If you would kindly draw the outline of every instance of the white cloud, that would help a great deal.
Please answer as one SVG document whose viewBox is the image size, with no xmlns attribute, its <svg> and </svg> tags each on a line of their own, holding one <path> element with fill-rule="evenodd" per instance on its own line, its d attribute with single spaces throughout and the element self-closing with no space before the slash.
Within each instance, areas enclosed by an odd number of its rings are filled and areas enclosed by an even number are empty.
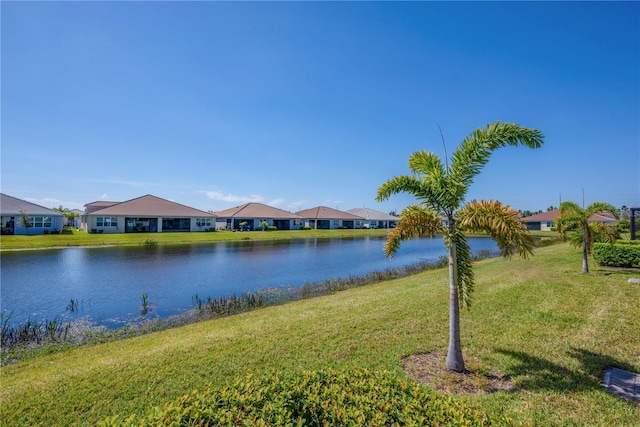
<svg viewBox="0 0 640 427">
<path fill-rule="evenodd" d="M 268 205 L 273 206 L 278 206 L 282 204 L 283 203 L 283 199 L 281 198 L 277 198 L 279 199 L 275 199 L 269 202 Z"/>
<path fill-rule="evenodd" d="M 106 193 L 102 194 L 99 198 L 99 200 L 107 200 L 109 199 L 109 195 Z"/>
<path fill-rule="evenodd" d="M 264 201 L 264 197 L 258 195 L 240 196 L 229 194 L 226 195 L 220 192 L 216 191 L 207 191 L 205 193 L 209 199 L 218 200 L 229 202 L 260 202 Z"/>
</svg>

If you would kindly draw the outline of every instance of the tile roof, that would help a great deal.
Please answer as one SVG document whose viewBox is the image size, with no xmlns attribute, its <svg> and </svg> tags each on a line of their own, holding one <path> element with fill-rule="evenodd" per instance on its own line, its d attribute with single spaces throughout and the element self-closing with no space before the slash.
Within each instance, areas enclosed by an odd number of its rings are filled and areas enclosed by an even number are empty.
<svg viewBox="0 0 640 427">
<path fill-rule="evenodd" d="M 146 195 L 127 201 L 113 204 L 104 208 L 92 211 L 86 213 L 91 215 L 110 216 L 141 216 L 164 217 L 216 217 L 213 214 L 170 201 L 151 195 Z"/>
<path fill-rule="evenodd" d="M 213 212 L 220 218 L 251 218 L 258 219 L 262 218 L 277 219 L 301 219 L 300 216 L 277 208 L 260 203 L 254 203 L 248 203 L 221 211 Z"/>
<path fill-rule="evenodd" d="M 321 206 L 308 209 L 297 212 L 298 215 L 308 219 L 324 219 L 347 220 L 360 220 L 364 219 L 363 217 L 349 213 L 327 207 Z"/>
<path fill-rule="evenodd" d="M 398 221 L 399 219 L 398 217 L 388 214 L 371 209 L 364 207 L 366 208 L 356 208 L 348 210 L 345 212 L 359 216 L 368 220 L 381 221 Z"/>
<path fill-rule="evenodd" d="M 523 222 L 541 222 L 554 221 L 560 216 L 560 212 L 557 208 L 553 210 L 549 211 L 530 216 L 528 217 L 524 217 L 520 219 Z"/>
<path fill-rule="evenodd" d="M 111 206 L 121 203 L 122 202 L 108 201 L 97 201 L 89 203 L 88 203 L 84 205 L 85 209 L 85 213 L 89 214 L 88 213 Z"/>
<path fill-rule="evenodd" d="M 18 215 L 23 212 L 27 214 L 34 215 L 59 216 L 63 216 L 63 214 L 54 210 L 17 198 L 1 193 L 0 194 L 0 212 L 4 215 Z"/>
<path fill-rule="evenodd" d="M 602 213 L 596 213 L 590 216 L 588 221 L 591 222 L 615 223 L 619 221 L 609 213 Z"/>
<path fill-rule="evenodd" d="M 560 209 L 555 209 L 553 210 L 527 217 L 524 217 L 520 219 L 523 222 L 539 222 L 556 221 L 560 214 Z M 617 221 L 616 219 L 611 216 L 611 214 L 605 213 L 595 213 L 589 217 L 589 222 L 598 222 L 613 223 Z"/>
</svg>

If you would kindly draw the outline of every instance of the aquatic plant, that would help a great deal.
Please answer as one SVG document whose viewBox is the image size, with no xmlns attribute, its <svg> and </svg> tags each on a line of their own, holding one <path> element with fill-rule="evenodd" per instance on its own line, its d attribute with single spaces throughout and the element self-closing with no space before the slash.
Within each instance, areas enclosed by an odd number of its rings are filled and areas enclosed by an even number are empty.
<svg viewBox="0 0 640 427">
<path fill-rule="evenodd" d="M 59 351 L 70 346 L 85 346 L 123 339 L 185 325 L 193 322 L 231 315 L 263 307 L 278 305 L 293 301 L 331 294 L 351 288 L 363 286 L 385 280 L 394 279 L 416 274 L 426 270 L 441 268 L 446 266 L 448 261 L 446 257 L 442 257 L 435 261 L 426 261 L 395 269 L 390 269 L 361 276 L 352 276 L 305 284 L 299 287 L 289 286 L 263 289 L 257 292 L 214 298 L 210 297 L 204 298 L 197 294 L 192 297 L 194 310 L 167 318 L 146 319 L 152 307 L 147 293 L 142 294 L 140 310 L 143 318 L 142 322 L 127 324 L 124 328 L 110 329 L 90 323 L 87 319 L 78 319 L 73 322 L 61 323 L 59 316 L 49 322 L 45 320 L 38 322 L 32 319 L 14 326 L 10 324 L 11 314 L 0 313 L 0 365 L 11 363 L 31 357 L 43 351 L 50 352 Z M 77 300 L 73 300 L 70 306 L 77 307 Z"/>
<path fill-rule="evenodd" d="M 66 308 L 68 312 L 74 313 L 78 311 L 78 300 L 71 298 L 69 303 Z"/>
<path fill-rule="evenodd" d="M 141 315 L 144 319 L 147 315 L 149 310 L 149 303 L 148 294 L 144 292 L 141 296 L 141 298 L 142 304 L 140 308 L 141 310 Z"/>
<path fill-rule="evenodd" d="M 142 246 L 147 247 L 156 247 L 158 244 L 158 242 L 152 239 L 148 238 L 146 240 L 142 242 Z"/>
</svg>

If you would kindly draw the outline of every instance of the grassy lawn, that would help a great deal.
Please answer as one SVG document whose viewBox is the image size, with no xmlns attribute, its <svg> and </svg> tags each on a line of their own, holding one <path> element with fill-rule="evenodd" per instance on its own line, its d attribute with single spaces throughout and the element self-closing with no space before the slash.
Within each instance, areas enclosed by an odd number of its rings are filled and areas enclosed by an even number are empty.
<svg viewBox="0 0 640 427">
<path fill-rule="evenodd" d="M 299 238 L 317 238 L 363 236 L 369 235 L 386 236 L 389 230 L 383 229 L 338 229 L 336 230 L 298 230 L 235 232 L 228 231 L 214 232 L 144 233 L 90 234 L 81 231 L 72 230 L 72 234 L 40 235 L 6 235 L 0 237 L 0 250 L 31 249 L 36 249 L 58 247 L 124 245 L 142 245 L 149 241 L 159 244 L 173 244 L 224 241 L 239 240 L 275 240 Z"/>
<path fill-rule="evenodd" d="M 102 246 L 113 245 L 143 245 L 150 240 L 156 244 L 175 244 L 222 241 L 255 240 L 278 240 L 302 238 L 320 238 L 366 236 L 387 236 L 389 229 L 356 229 L 318 230 L 297 230 L 234 232 L 229 231 L 211 232 L 144 233 L 90 234 L 73 229 L 71 234 L 43 235 L 5 235 L 0 237 L 0 250 L 40 249 L 62 247 Z M 544 239 L 558 239 L 559 235 L 555 232 L 532 231 L 532 236 Z"/>
<path fill-rule="evenodd" d="M 331 367 L 343 370 L 355 366 L 401 372 L 402 357 L 416 353 L 447 350 L 447 270 L 435 270 L 404 278 L 221 319 L 194 324 L 141 337 L 46 356 L 1 368 L 0 415 L 4 425 L 91 425 L 112 414 L 142 413 L 193 390 L 228 382 L 232 377 L 250 372 L 312 370 Z M 581 251 L 563 244 L 539 248 L 532 260 L 487 259 L 476 264 L 477 286 L 472 310 L 462 312 L 463 353 L 512 377 L 518 391 L 458 397 L 493 414 L 503 413 L 519 421 L 536 425 L 594 425 L 611 426 L 638 425 L 640 406 L 609 395 L 600 385 L 602 371 L 609 365 L 640 372 L 640 319 L 638 312 L 640 285 L 627 283 L 628 277 L 640 277 L 640 273 L 594 268 L 589 275 L 581 275 Z"/>
</svg>

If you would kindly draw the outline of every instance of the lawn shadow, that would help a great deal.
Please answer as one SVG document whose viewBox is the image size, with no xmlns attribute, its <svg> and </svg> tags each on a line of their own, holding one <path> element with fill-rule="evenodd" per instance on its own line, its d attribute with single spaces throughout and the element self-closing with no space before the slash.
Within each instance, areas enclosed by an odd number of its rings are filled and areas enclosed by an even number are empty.
<svg viewBox="0 0 640 427">
<path fill-rule="evenodd" d="M 616 275 L 622 275 L 626 276 L 631 275 L 640 275 L 640 268 L 624 267 L 606 267 L 599 266 L 590 269 L 592 273 L 601 275 L 605 276 Z"/>
<path fill-rule="evenodd" d="M 509 356 L 521 362 L 508 369 L 508 373 L 516 382 L 519 388 L 531 390 L 574 391 L 604 390 L 602 383 L 604 372 L 610 368 L 617 368 L 628 371 L 638 372 L 638 368 L 607 355 L 596 353 L 585 349 L 573 348 L 567 354 L 581 363 L 581 369 L 573 370 L 541 357 L 533 356 L 523 352 L 501 349 L 495 349 L 499 353 Z"/>
</svg>

